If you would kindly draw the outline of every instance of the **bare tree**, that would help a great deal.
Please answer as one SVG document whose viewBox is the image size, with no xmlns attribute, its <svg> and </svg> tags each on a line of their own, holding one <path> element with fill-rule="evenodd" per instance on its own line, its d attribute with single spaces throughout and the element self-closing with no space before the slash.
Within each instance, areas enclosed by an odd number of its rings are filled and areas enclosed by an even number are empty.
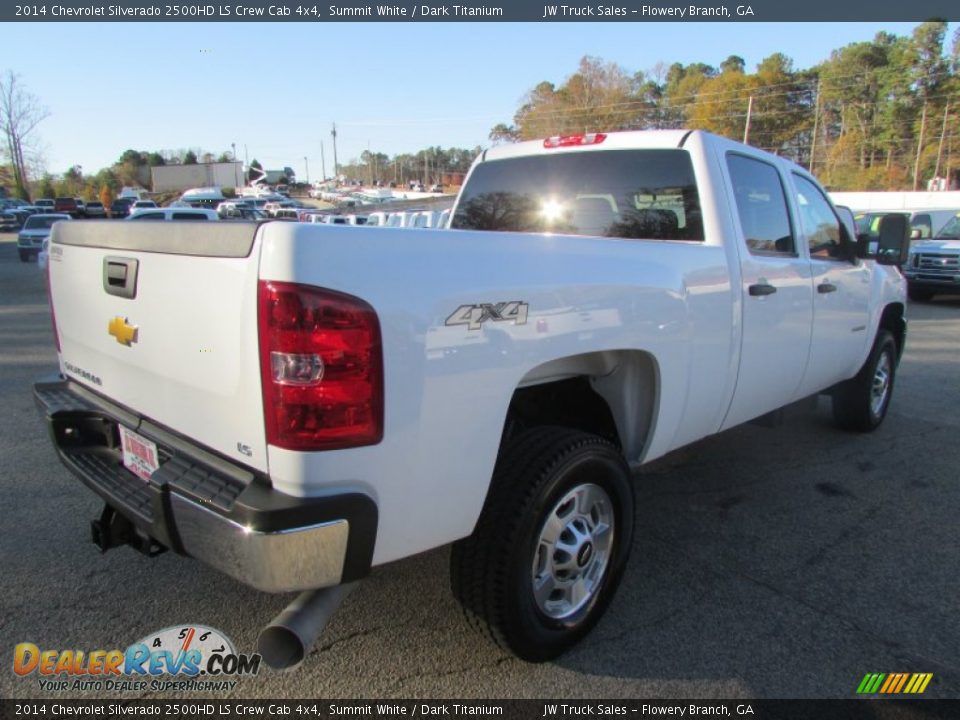
<svg viewBox="0 0 960 720">
<path fill-rule="evenodd" d="M 15 185 L 17 194 L 25 194 L 28 182 L 27 165 L 25 154 L 30 146 L 30 136 L 39 124 L 49 116 L 49 112 L 40 103 L 38 98 L 24 88 L 18 74 L 8 70 L 4 76 L 0 77 L 0 131 L 5 142 L 4 149 L 13 167 Z"/>
</svg>

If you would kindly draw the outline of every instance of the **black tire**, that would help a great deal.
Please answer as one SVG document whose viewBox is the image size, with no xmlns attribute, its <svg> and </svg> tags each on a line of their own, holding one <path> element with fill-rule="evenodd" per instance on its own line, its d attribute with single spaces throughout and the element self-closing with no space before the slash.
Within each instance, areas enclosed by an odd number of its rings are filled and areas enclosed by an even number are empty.
<svg viewBox="0 0 960 720">
<path fill-rule="evenodd" d="M 898 350 L 893 335 L 885 330 L 880 330 L 869 355 L 864 365 L 855 377 L 841 384 L 834 390 L 832 399 L 834 419 L 838 426 L 847 430 L 859 432 L 872 432 L 882 423 L 888 410 L 893 391 L 898 357 Z"/>
<path fill-rule="evenodd" d="M 29 262 L 31 258 L 31 252 L 23 250 L 19 250 L 19 257 L 21 262 Z"/>
<path fill-rule="evenodd" d="M 521 659 L 538 663 L 557 657 L 587 634 L 602 615 L 619 585 L 632 545 L 634 518 L 633 488 L 628 467 L 616 447 L 600 437 L 564 428 L 544 427 L 523 431 L 501 449 L 486 502 L 473 535 L 454 544 L 451 555 L 451 587 L 472 627 Z M 567 590 L 582 580 L 586 594 L 575 601 L 566 599 Z M 557 589 L 538 600 L 534 594 L 534 582 Z M 586 515 L 572 508 L 582 500 L 589 511 Z M 561 526 L 554 545 L 544 538 Z M 578 499 L 560 503 L 575 494 Z M 568 569 L 555 567 L 563 561 Z"/>
<path fill-rule="evenodd" d="M 909 300 L 922 302 L 931 300 L 935 296 L 935 291 L 927 288 L 916 287 L 908 284 L 907 292 Z"/>
</svg>

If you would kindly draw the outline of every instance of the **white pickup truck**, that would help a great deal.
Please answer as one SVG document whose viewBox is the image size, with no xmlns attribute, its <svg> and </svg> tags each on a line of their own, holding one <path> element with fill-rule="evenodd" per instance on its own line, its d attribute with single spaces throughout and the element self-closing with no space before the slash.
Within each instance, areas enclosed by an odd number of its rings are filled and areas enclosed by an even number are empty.
<svg viewBox="0 0 960 720">
<path fill-rule="evenodd" d="M 330 588 L 349 586 L 379 565 L 452 542 L 452 590 L 477 628 L 523 659 L 554 658 L 590 630 L 612 598 L 634 541 L 634 502 L 630 469 L 689 443 L 818 393 L 829 392 L 838 424 L 856 431 L 874 430 L 886 414 L 906 333 L 904 280 L 895 265 L 906 259 L 906 225 L 901 217 L 884 224 L 877 260 L 859 257 L 853 229 L 806 170 L 773 155 L 699 131 L 655 131 L 566 136 L 496 147 L 478 157 L 453 209 L 450 230 L 399 230 L 292 223 L 59 223 L 52 233 L 49 280 L 61 374 L 36 383 L 35 394 L 62 462 L 106 503 L 92 533 L 101 549 L 129 543 L 150 555 L 166 548 L 195 558 L 265 592 L 308 591 L 260 637 L 265 659 L 276 666 L 298 661 L 339 597 Z"/>
</svg>

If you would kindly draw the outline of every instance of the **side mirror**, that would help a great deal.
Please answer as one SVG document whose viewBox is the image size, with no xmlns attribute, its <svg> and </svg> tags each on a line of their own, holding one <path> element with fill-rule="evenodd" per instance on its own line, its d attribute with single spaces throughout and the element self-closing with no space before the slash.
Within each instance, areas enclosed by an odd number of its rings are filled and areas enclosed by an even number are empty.
<svg viewBox="0 0 960 720">
<path fill-rule="evenodd" d="M 922 235 L 921 231 L 919 228 L 915 228 L 911 230 L 910 234 L 910 238 L 913 239 L 920 239 Z"/>
<path fill-rule="evenodd" d="M 879 228 L 879 237 L 877 253 L 877 263 L 883 265 L 901 265 L 906 262 L 910 245 L 908 237 L 909 225 L 906 216 L 898 214 L 888 214 L 881 220 Z"/>
<path fill-rule="evenodd" d="M 838 205 L 834 207 L 840 220 L 840 237 L 843 248 L 843 256 L 850 259 L 867 257 L 867 251 L 866 244 L 856 232 L 856 227 L 855 218 L 853 212 L 848 206 Z"/>
</svg>

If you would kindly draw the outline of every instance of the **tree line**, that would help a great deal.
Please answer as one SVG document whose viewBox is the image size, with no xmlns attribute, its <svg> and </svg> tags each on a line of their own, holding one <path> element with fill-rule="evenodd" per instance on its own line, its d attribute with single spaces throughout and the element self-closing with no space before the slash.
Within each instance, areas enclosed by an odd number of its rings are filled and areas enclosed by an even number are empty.
<svg viewBox="0 0 960 720">
<path fill-rule="evenodd" d="M 492 142 L 508 142 L 556 135 L 634 129 L 691 128 L 707 130 L 785 156 L 810 169 L 833 189 L 879 190 L 926 189 L 928 180 L 938 177 L 960 182 L 960 30 L 954 33 L 948 53 L 945 47 L 947 22 L 933 21 L 918 25 L 909 37 L 880 32 L 870 41 L 853 43 L 833 51 L 827 60 L 808 70 L 795 70 L 791 59 L 780 52 L 763 59 L 751 73 L 742 58 L 733 54 L 716 67 L 703 63 L 659 65 L 648 71 L 633 72 L 597 57 L 583 57 L 576 71 L 559 86 L 544 80 L 526 94 L 511 123 L 500 123 L 489 132 Z"/>
</svg>

